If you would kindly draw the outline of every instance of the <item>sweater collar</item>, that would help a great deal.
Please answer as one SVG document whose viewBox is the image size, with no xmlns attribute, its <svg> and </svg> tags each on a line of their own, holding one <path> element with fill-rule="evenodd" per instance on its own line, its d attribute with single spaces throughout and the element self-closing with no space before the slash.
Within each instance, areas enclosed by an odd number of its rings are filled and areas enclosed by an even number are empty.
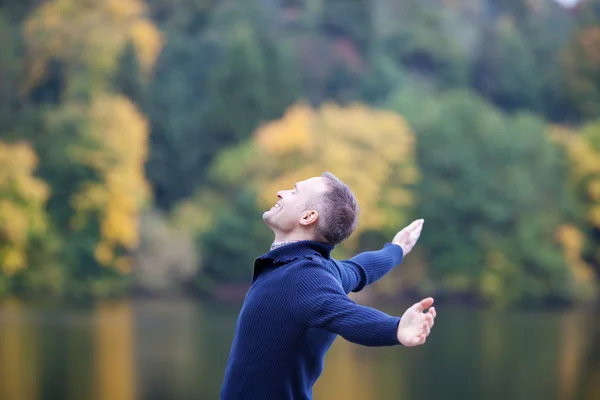
<svg viewBox="0 0 600 400">
<path fill-rule="evenodd" d="M 289 243 L 274 249 L 259 257 L 259 259 L 269 259 L 278 262 L 280 261 L 285 262 L 300 257 L 314 255 L 320 256 L 326 259 L 330 259 L 330 254 L 334 247 L 329 244 L 321 242 L 309 240 L 303 240 Z"/>
</svg>

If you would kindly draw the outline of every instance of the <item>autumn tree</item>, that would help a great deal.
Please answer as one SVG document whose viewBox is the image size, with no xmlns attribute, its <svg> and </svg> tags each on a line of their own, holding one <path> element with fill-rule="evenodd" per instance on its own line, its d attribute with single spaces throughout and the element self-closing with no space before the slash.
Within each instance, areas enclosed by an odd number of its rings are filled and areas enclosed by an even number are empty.
<svg viewBox="0 0 600 400">
<path fill-rule="evenodd" d="M 47 203 L 52 223 L 67 245 L 62 247 L 61 257 L 78 291 L 92 290 L 99 294 L 112 290 L 111 286 L 99 284 L 99 277 L 126 275 L 131 267 L 130 253 L 135 249 L 138 239 L 137 221 L 140 209 L 149 200 L 149 190 L 143 173 L 147 154 L 148 127 L 145 117 L 129 99 L 115 93 L 114 82 L 118 82 L 119 71 L 123 64 L 123 55 L 134 51 L 142 80 L 149 79 L 161 45 L 161 35 L 146 16 L 145 4 L 139 0 L 91 2 L 80 2 L 69 0 L 56 0 L 42 3 L 29 17 L 24 25 L 28 78 L 22 90 L 33 92 L 41 88 L 53 88 L 57 94 L 53 102 L 41 101 L 42 107 L 37 125 L 27 133 L 40 156 L 40 174 L 50 185 L 53 191 Z"/>
<path fill-rule="evenodd" d="M 294 186 L 295 182 L 319 175 L 325 171 L 331 171 L 350 186 L 356 195 L 362 212 L 356 233 L 340 247 L 340 255 L 356 251 L 363 233 L 373 231 L 388 237 L 397 231 L 407 220 L 410 209 L 414 203 L 412 187 L 420 177 L 414 162 L 415 140 L 412 131 L 401 116 L 389 111 L 380 111 L 358 104 L 343 107 L 333 104 L 326 104 L 317 109 L 304 104 L 299 104 L 288 109 L 282 118 L 265 124 L 256 130 L 251 140 L 221 154 L 214 165 L 210 175 L 225 198 L 236 198 L 242 187 L 248 188 L 257 195 L 256 204 L 259 208 L 253 208 L 250 194 L 239 200 L 238 206 L 254 219 L 260 222 L 260 210 L 268 209 L 276 200 L 276 191 Z M 218 248 L 217 239 L 224 245 L 232 239 L 226 234 L 216 235 L 208 231 L 211 245 L 204 248 L 205 260 L 210 260 L 213 249 Z M 216 226 L 231 227 L 232 221 L 222 219 Z M 230 253 L 239 250 L 228 245 Z"/>
<path fill-rule="evenodd" d="M 3 292 L 5 281 L 2 277 L 11 277 L 17 272 L 27 267 L 30 260 L 30 255 L 37 250 L 32 247 L 32 241 L 44 235 L 47 227 L 47 218 L 45 207 L 49 194 L 49 186 L 34 175 L 38 164 L 38 158 L 30 144 L 24 142 L 12 144 L 0 142 L 0 293 Z"/>
<path fill-rule="evenodd" d="M 84 98 L 97 91 L 109 89 L 119 63 L 119 57 L 128 42 L 133 43 L 143 76 L 149 76 L 162 45 L 161 34 L 146 16 L 146 6 L 142 0 L 112 0 L 98 1 L 55 0 L 42 3 L 29 17 L 25 23 L 24 27 L 28 56 L 28 79 L 25 83 L 25 89 L 34 88 L 43 83 L 48 78 L 49 66 L 58 60 L 62 76 L 67 78 L 65 83 L 63 97 L 70 98 Z"/>
<path fill-rule="evenodd" d="M 594 266 L 596 273 L 600 278 L 600 122 L 587 123 L 580 132 L 572 132 L 561 129 L 558 137 L 568 151 L 570 172 L 569 189 L 575 193 L 580 203 L 581 230 L 572 227 L 572 240 L 579 239 L 574 243 L 583 255 L 584 260 Z"/>
</svg>

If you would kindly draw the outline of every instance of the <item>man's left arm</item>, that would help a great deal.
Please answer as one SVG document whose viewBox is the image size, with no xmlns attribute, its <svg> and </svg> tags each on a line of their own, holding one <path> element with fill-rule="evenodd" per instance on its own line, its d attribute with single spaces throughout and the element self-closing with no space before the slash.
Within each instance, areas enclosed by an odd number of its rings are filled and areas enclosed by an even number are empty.
<svg viewBox="0 0 600 400">
<path fill-rule="evenodd" d="M 357 292 L 361 290 L 366 286 L 373 283 L 383 277 L 396 266 L 399 265 L 406 256 L 412 249 L 420 236 L 424 220 L 420 219 L 415 221 L 397 233 L 391 243 L 386 243 L 382 249 L 375 251 L 367 251 L 359 254 L 347 260 L 339 261 L 342 277 L 343 286 L 349 292 Z"/>
</svg>

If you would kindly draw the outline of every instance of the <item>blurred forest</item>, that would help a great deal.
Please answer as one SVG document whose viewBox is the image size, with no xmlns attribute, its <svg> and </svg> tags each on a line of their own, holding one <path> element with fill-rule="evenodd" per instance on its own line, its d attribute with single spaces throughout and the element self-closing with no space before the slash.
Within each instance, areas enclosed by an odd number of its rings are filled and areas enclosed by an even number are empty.
<svg viewBox="0 0 600 400">
<path fill-rule="evenodd" d="M 153 294 L 188 292 L 215 295 L 249 283 L 253 259 L 267 250 L 273 236 L 259 216 L 276 201 L 275 191 L 328 169 L 353 187 L 363 210 L 358 232 L 335 252 L 338 258 L 379 247 L 413 218 L 425 218 L 424 234 L 410 259 L 373 289 L 382 296 L 412 293 L 467 299 L 497 307 L 531 304 L 572 305 L 597 299 L 600 270 L 600 0 L 584 0 L 569 9 L 552 1 L 520 0 L 259 0 L 2 0 L 0 10 L 0 295 L 101 297 L 125 295 L 136 291 Z"/>
</svg>

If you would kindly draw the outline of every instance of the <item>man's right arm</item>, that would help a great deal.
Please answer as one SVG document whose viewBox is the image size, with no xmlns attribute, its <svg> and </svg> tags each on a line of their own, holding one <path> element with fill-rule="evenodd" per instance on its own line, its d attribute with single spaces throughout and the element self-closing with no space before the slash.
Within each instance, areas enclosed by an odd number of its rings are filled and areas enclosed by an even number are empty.
<svg viewBox="0 0 600 400">
<path fill-rule="evenodd" d="M 365 251 L 347 260 L 337 261 L 342 277 L 342 283 L 346 292 L 359 292 L 366 286 L 375 282 L 384 276 L 403 261 L 403 251 L 401 247 L 387 242 L 382 249 L 374 251 Z"/>
<path fill-rule="evenodd" d="M 424 221 L 422 218 L 414 221 L 396 234 L 391 243 L 386 243 L 382 249 L 375 251 L 369 251 L 361 253 L 348 260 L 337 262 L 342 276 L 343 285 L 346 292 L 357 292 L 386 275 L 389 271 L 402 262 L 405 257 L 409 254 L 419 238 L 421 233 Z"/>
<path fill-rule="evenodd" d="M 296 319 L 307 327 L 323 329 L 341 336 L 351 342 L 366 346 L 386 346 L 399 345 L 398 334 L 399 317 L 394 317 L 373 308 L 356 304 L 346 295 L 342 286 L 333 274 L 324 267 L 317 264 L 305 264 L 290 273 L 290 286 L 289 299 L 292 312 Z"/>
</svg>

